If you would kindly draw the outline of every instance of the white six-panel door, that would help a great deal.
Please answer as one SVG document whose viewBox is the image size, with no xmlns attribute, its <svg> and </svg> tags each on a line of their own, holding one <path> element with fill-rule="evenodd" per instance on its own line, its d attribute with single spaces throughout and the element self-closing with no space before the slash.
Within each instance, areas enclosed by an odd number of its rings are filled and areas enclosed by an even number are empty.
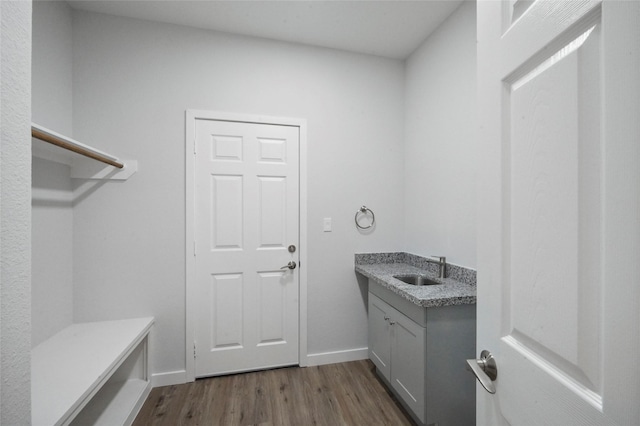
<svg viewBox="0 0 640 426">
<path fill-rule="evenodd" d="M 291 126 L 200 119 L 195 121 L 196 158 L 195 163 L 195 294 L 195 376 L 199 377 L 287 365 L 298 364 L 299 313 L 299 269 L 281 268 L 291 262 L 299 263 L 299 127 Z M 296 247 L 292 253 L 289 246 Z"/>
<path fill-rule="evenodd" d="M 478 5 L 479 121 L 481 129 L 478 258 L 478 351 L 486 349 L 494 354 L 498 367 L 497 392 L 492 396 L 478 386 L 478 425 L 640 425 L 640 313 L 640 83 L 640 2 L 577 1 L 480 1 Z"/>
</svg>

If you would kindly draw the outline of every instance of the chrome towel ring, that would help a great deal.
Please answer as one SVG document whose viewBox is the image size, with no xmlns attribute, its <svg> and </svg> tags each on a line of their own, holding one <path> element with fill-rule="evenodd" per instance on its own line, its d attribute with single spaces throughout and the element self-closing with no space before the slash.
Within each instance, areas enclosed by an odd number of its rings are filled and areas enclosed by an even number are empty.
<svg viewBox="0 0 640 426">
<path fill-rule="evenodd" d="M 358 228 L 364 230 L 371 228 L 375 223 L 375 216 L 374 212 L 370 209 L 363 205 L 356 213 L 355 216 L 355 223 L 357 227 Z M 368 213 L 372 214 L 371 215 L 371 221 L 369 225 L 367 226 L 363 226 L 358 222 L 358 218 L 359 214 L 367 215 L 366 214 Z"/>
</svg>

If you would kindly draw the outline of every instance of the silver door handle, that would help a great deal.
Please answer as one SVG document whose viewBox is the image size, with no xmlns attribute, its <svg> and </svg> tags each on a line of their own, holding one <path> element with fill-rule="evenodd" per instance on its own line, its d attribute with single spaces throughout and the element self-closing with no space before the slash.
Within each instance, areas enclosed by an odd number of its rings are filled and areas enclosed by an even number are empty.
<svg viewBox="0 0 640 426">
<path fill-rule="evenodd" d="M 293 270 L 295 269 L 297 265 L 295 261 L 290 261 L 288 264 L 280 268 L 281 269 L 287 269 Z"/>
<path fill-rule="evenodd" d="M 491 394 L 495 394 L 496 390 L 493 381 L 495 381 L 497 377 L 497 367 L 495 359 L 489 351 L 483 349 L 480 359 L 469 359 L 465 361 L 468 363 L 467 369 L 471 371 L 476 377 L 482 386 Z"/>
</svg>

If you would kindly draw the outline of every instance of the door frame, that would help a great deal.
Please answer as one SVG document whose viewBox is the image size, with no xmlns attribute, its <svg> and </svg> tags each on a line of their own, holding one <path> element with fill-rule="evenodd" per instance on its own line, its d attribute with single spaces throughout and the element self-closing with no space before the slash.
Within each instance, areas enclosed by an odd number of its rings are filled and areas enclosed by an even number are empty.
<svg viewBox="0 0 640 426">
<path fill-rule="evenodd" d="M 213 120 L 260 124 L 282 125 L 298 127 L 299 131 L 299 259 L 300 266 L 299 270 L 299 365 L 303 367 L 308 366 L 307 353 L 307 248 L 308 244 L 307 219 L 307 120 L 298 118 L 280 117 L 203 110 L 187 109 L 185 117 L 186 136 L 185 141 L 185 190 L 186 194 L 185 205 L 186 226 L 185 240 L 186 282 L 186 331 L 185 335 L 186 381 L 191 382 L 195 380 L 195 351 L 194 346 L 196 325 L 197 295 L 195 245 L 195 152 L 196 120 Z"/>
</svg>

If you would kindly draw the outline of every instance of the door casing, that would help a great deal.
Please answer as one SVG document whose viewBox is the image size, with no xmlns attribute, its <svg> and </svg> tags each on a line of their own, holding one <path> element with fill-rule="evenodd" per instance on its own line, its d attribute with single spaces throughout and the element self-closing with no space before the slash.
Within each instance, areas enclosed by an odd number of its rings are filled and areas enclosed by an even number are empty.
<svg viewBox="0 0 640 426">
<path fill-rule="evenodd" d="M 185 178 L 186 188 L 185 212 L 186 216 L 185 243 L 186 278 L 186 337 L 185 341 L 186 355 L 186 381 L 191 382 L 195 380 L 195 367 L 194 348 L 196 319 L 196 300 L 197 294 L 196 279 L 195 236 L 195 138 L 196 120 L 217 120 L 250 123 L 294 126 L 299 128 L 299 198 L 300 202 L 299 211 L 299 257 L 300 261 L 299 278 L 299 366 L 308 366 L 307 353 L 307 252 L 308 242 L 307 223 L 307 123 L 305 119 L 256 115 L 189 109 L 186 113 L 185 164 L 186 173 Z"/>
</svg>

